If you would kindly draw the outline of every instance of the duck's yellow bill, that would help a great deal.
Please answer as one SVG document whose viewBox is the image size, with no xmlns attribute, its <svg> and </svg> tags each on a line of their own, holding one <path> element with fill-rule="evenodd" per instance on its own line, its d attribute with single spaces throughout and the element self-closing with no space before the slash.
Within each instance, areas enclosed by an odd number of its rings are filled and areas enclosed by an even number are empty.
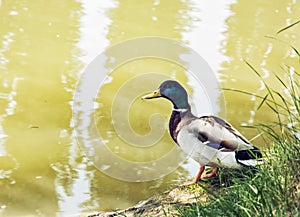
<svg viewBox="0 0 300 217">
<path fill-rule="evenodd" d="M 160 90 L 159 89 L 155 91 L 154 92 L 143 96 L 142 99 L 142 100 L 156 98 L 161 97 Z"/>
</svg>

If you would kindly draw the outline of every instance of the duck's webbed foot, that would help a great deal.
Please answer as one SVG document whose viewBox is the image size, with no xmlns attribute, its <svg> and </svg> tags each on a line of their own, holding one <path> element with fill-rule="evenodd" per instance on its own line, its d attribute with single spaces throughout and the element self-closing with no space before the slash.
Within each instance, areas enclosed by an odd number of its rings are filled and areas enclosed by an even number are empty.
<svg viewBox="0 0 300 217">
<path fill-rule="evenodd" d="M 186 182 L 181 185 L 182 186 L 187 186 L 195 183 L 200 180 L 205 168 L 205 166 L 200 166 L 199 170 L 197 174 L 193 179 Z"/>
<path fill-rule="evenodd" d="M 214 176 L 218 176 L 218 168 L 217 167 L 213 169 L 211 173 L 206 174 L 201 178 L 209 178 Z"/>
</svg>

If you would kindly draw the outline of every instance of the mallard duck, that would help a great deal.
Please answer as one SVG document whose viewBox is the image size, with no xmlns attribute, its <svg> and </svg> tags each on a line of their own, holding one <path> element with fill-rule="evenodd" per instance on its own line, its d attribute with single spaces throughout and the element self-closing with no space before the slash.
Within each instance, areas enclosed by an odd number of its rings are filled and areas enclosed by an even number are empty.
<svg viewBox="0 0 300 217">
<path fill-rule="evenodd" d="M 172 138 L 178 145 L 185 152 L 193 159 L 199 163 L 200 167 L 198 172 L 194 179 L 186 183 L 186 185 L 194 183 L 203 178 L 208 178 L 217 175 L 218 167 L 240 169 L 244 167 L 255 166 L 262 163 L 259 159 L 262 155 L 259 149 L 255 147 L 239 132 L 226 121 L 216 116 L 205 116 L 197 117 L 192 114 L 190 106 L 188 102 L 188 96 L 186 91 L 177 81 L 167 80 L 160 85 L 159 89 L 150 94 L 146 95 L 142 97 L 143 100 L 161 97 L 173 102 L 173 109 L 169 124 L 169 132 Z M 204 175 L 205 166 L 209 166 L 213 168 L 212 172 Z"/>
</svg>

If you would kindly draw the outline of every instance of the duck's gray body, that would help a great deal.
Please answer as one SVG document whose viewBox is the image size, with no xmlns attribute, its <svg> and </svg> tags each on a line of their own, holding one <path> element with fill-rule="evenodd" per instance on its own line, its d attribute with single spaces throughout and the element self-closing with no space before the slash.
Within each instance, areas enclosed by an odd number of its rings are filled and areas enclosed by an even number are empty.
<svg viewBox="0 0 300 217">
<path fill-rule="evenodd" d="M 188 109 L 173 109 L 169 124 L 169 130 L 174 141 L 192 158 L 199 163 L 200 166 L 206 166 L 232 168 L 240 169 L 244 166 L 254 166 L 260 162 L 252 159 L 255 157 L 250 155 L 253 153 L 257 153 L 257 149 L 252 144 L 227 122 L 220 118 L 215 116 L 203 116 L 198 118 L 192 115 Z M 249 154 L 246 158 L 245 154 Z"/>
</svg>

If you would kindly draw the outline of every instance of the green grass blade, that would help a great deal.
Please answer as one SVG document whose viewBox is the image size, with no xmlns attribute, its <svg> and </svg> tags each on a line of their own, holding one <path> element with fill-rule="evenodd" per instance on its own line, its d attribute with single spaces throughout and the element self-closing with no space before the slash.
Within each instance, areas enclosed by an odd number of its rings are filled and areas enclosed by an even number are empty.
<svg viewBox="0 0 300 217">
<path fill-rule="evenodd" d="M 260 78 L 262 79 L 262 77 L 259 73 L 247 60 L 243 59 L 244 62 L 256 73 L 259 77 Z"/>
<path fill-rule="evenodd" d="M 295 47 L 288 43 L 273 36 L 267 35 L 265 37 L 270 39 L 278 41 L 287 45 L 291 47 L 297 55 L 299 57 L 300 57 L 300 53 L 299 52 Z"/>
<path fill-rule="evenodd" d="M 268 93 L 267 93 L 259 105 L 256 110 L 258 111 L 264 103 L 269 95 Z"/>
<path fill-rule="evenodd" d="M 254 94 L 249 92 L 236 89 L 230 88 L 222 88 L 222 90 L 226 91 L 230 91 L 240 93 L 242 93 L 246 95 L 254 96 L 259 99 L 264 99 L 264 97 Z M 278 108 L 280 108 L 284 109 L 285 108 L 281 105 L 277 103 L 272 100 L 267 99 L 264 101 L 275 104 Z"/>
<path fill-rule="evenodd" d="M 277 34 L 281 33 L 281 32 L 285 31 L 290 28 L 300 23 L 300 20 L 297 21 L 283 28 L 278 31 L 277 30 Z"/>
<path fill-rule="evenodd" d="M 300 53 L 299 52 L 294 46 L 290 45 L 291 47 L 298 56 L 300 59 Z"/>
</svg>

